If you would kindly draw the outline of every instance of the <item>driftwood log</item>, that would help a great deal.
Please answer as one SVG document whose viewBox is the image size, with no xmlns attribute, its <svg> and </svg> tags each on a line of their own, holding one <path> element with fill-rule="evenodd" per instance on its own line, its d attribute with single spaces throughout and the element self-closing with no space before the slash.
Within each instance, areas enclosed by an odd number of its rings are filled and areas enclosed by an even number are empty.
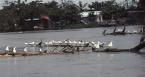
<svg viewBox="0 0 145 77">
<path fill-rule="evenodd" d="M 63 51 L 59 53 L 51 52 L 52 53 L 48 52 L 43 51 L 45 52 L 37 52 L 39 51 L 35 52 L 28 52 L 20 51 L 16 53 L 11 52 L 7 52 L 6 54 L 6 52 L 2 53 L 0 53 L 0 58 L 3 57 L 9 57 L 24 56 L 34 56 L 45 55 L 56 54 L 60 54 L 71 53 L 78 52 L 81 50 L 77 48 L 75 50 L 75 47 L 65 47 L 60 51 Z M 96 49 L 92 47 L 92 51 L 95 52 L 132 52 L 139 53 L 141 49 L 143 49 L 145 46 L 145 42 L 143 42 L 134 47 L 129 49 L 125 49 L 111 48 L 97 49 Z"/>
<path fill-rule="evenodd" d="M 135 47 L 131 49 L 131 51 L 138 52 L 142 49 L 145 48 L 145 42 L 142 42 L 136 46 Z"/>
<path fill-rule="evenodd" d="M 118 32 L 108 33 L 104 32 L 102 33 L 105 37 L 105 35 L 116 35 L 114 36 L 119 35 L 133 34 L 145 34 L 141 32 L 134 33 L 122 32 Z"/>
<path fill-rule="evenodd" d="M 144 48 L 145 48 L 145 42 L 143 42 L 134 47 L 129 49 L 124 49 L 112 48 L 100 49 L 96 49 L 92 48 L 92 51 L 95 52 L 131 52 L 140 53 L 140 50 Z"/>
</svg>

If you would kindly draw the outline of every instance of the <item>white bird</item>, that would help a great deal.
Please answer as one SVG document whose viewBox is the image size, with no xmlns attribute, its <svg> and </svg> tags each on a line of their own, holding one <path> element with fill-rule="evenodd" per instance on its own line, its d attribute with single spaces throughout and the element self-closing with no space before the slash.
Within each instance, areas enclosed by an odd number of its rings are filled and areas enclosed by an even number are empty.
<svg viewBox="0 0 145 77">
<path fill-rule="evenodd" d="M 57 41 L 53 41 L 54 45 L 55 44 L 59 43 Z"/>
<path fill-rule="evenodd" d="M 63 41 L 58 41 L 59 44 L 63 43 L 61 42 Z"/>
<path fill-rule="evenodd" d="M 69 40 L 68 43 L 71 44 L 72 44 L 72 41 Z"/>
<path fill-rule="evenodd" d="M 44 43 L 47 45 L 50 43 L 46 42 Z"/>
<path fill-rule="evenodd" d="M 51 41 L 49 42 L 52 42 L 54 45 L 55 41 L 53 40 Z"/>
<path fill-rule="evenodd" d="M 77 42 L 75 41 L 72 42 L 75 44 L 77 44 Z"/>
<path fill-rule="evenodd" d="M 53 45 L 53 42 L 51 41 L 47 43 L 50 45 Z"/>
<path fill-rule="evenodd" d="M 23 44 L 28 45 L 34 45 L 35 43 L 36 42 L 32 42 L 28 43 L 26 42 Z"/>
<path fill-rule="evenodd" d="M 82 44 L 83 43 L 79 41 L 78 44 Z"/>
<path fill-rule="evenodd" d="M 8 51 L 10 50 L 8 45 L 5 50 Z"/>
<path fill-rule="evenodd" d="M 130 31 L 126 31 L 129 33 L 130 33 Z"/>
<path fill-rule="evenodd" d="M 33 42 L 29 43 L 30 45 L 34 45 L 35 44 L 34 40 Z"/>
<path fill-rule="evenodd" d="M 42 52 L 42 49 L 40 47 L 39 51 Z"/>
<path fill-rule="evenodd" d="M 64 41 L 64 43 L 68 43 L 68 41 Z"/>
<path fill-rule="evenodd" d="M 16 47 L 13 48 L 13 53 L 16 53 Z"/>
<path fill-rule="evenodd" d="M 94 44 L 94 47 L 98 49 L 100 48 L 99 44 L 99 40 L 97 44 Z"/>
<path fill-rule="evenodd" d="M 28 45 L 27 44 L 29 43 L 24 42 L 24 44 Z"/>
<path fill-rule="evenodd" d="M 84 42 L 80 43 L 83 45 L 86 43 Z"/>
<path fill-rule="evenodd" d="M 132 32 L 137 33 L 137 31 L 135 30 Z"/>
<path fill-rule="evenodd" d="M 113 47 L 113 44 L 111 40 L 110 43 L 109 42 L 108 47 Z"/>
<path fill-rule="evenodd" d="M 119 32 L 120 32 L 123 30 L 121 29 L 116 30 Z"/>
<path fill-rule="evenodd" d="M 27 47 L 25 47 L 24 50 L 24 52 L 28 52 Z"/>
<path fill-rule="evenodd" d="M 96 43 L 92 41 L 91 43 L 94 44 Z"/>
<path fill-rule="evenodd" d="M 98 45 L 102 44 L 99 40 L 98 43 L 97 41 Z"/>
</svg>

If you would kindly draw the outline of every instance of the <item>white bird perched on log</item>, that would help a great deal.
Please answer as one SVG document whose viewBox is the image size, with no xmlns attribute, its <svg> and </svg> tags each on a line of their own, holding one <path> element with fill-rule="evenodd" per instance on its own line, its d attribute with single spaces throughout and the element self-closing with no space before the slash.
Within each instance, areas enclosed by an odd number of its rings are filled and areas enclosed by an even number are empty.
<svg viewBox="0 0 145 77">
<path fill-rule="evenodd" d="M 42 52 L 42 49 L 40 47 L 39 51 Z"/>
<path fill-rule="evenodd" d="M 47 43 L 50 45 L 53 45 L 53 42 L 51 41 Z"/>
<path fill-rule="evenodd" d="M 69 40 L 68 43 L 71 44 L 72 44 L 72 41 Z"/>
<path fill-rule="evenodd" d="M 137 33 L 139 31 L 134 30 L 133 33 Z"/>
<path fill-rule="evenodd" d="M 6 46 L 5 52 L 6 50 L 6 52 L 10 51 L 9 46 Z"/>
<path fill-rule="evenodd" d="M 101 47 L 99 46 L 100 44 L 99 40 L 97 44 L 94 44 L 95 48 L 99 49 Z"/>
<path fill-rule="evenodd" d="M 75 41 L 72 42 L 75 44 L 77 44 L 77 42 Z"/>
<path fill-rule="evenodd" d="M 95 42 L 93 41 L 90 43 L 95 44 Z"/>
<path fill-rule="evenodd" d="M 113 44 L 111 40 L 110 43 L 109 42 L 108 47 L 111 47 L 109 48 L 113 47 Z"/>
<path fill-rule="evenodd" d="M 35 45 L 35 42 L 34 41 L 29 43 L 26 42 L 23 44 L 28 45 Z"/>
<path fill-rule="evenodd" d="M 78 43 L 79 45 L 83 43 L 81 42 L 80 40 Z"/>
<path fill-rule="evenodd" d="M 127 33 L 132 33 L 129 31 L 127 31 Z"/>
<path fill-rule="evenodd" d="M 34 45 L 35 44 L 34 40 L 33 42 L 29 43 L 30 45 Z"/>
<path fill-rule="evenodd" d="M 45 45 L 48 45 L 49 43 L 50 42 L 45 42 Z"/>
<path fill-rule="evenodd" d="M 28 52 L 27 47 L 25 47 L 24 50 L 24 52 Z"/>
<path fill-rule="evenodd" d="M 16 53 L 16 47 L 13 48 L 13 53 Z"/>
<path fill-rule="evenodd" d="M 23 44 L 28 45 L 28 43 L 26 42 Z"/>
<path fill-rule="evenodd" d="M 58 41 L 59 44 L 62 44 L 62 41 Z"/>
<path fill-rule="evenodd" d="M 119 32 L 120 32 L 123 30 L 121 29 L 116 30 Z"/>
</svg>

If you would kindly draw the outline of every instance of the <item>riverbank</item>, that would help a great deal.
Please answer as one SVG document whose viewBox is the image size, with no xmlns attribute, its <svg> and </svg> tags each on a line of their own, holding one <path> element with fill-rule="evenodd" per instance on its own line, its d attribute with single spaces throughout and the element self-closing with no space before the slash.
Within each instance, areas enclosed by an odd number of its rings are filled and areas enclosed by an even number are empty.
<svg viewBox="0 0 145 77">
<path fill-rule="evenodd" d="M 144 25 L 131 24 L 123 24 L 125 25 L 121 24 L 123 25 L 119 24 L 114 25 L 102 24 L 93 23 L 89 24 L 75 24 L 67 25 L 62 29 L 76 29 L 87 28 L 91 28 L 104 27 L 112 27 L 117 26 L 115 27 L 126 26 L 142 26 Z"/>
<path fill-rule="evenodd" d="M 71 30 L 78 29 L 93 28 L 99 28 L 103 27 L 101 28 L 109 27 L 113 27 L 114 29 L 114 25 L 101 25 L 94 23 L 90 24 L 73 24 L 67 25 L 62 28 L 58 28 L 50 30 L 46 29 L 36 30 L 29 30 L 21 31 L 23 30 L 13 31 L 6 31 L 0 32 L 1 33 L 15 33 L 16 32 L 22 34 L 20 33 L 29 32 L 39 32 L 52 31 L 66 30 L 70 30 L 71 28 Z M 126 27 L 127 26 L 138 26 L 142 27 L 144 25 L 135 25 L 129 24 L 125 24 Z M 119 27 L 124 26 L 124 25 L 116 25 L 116 27 Z"/>
</svg>

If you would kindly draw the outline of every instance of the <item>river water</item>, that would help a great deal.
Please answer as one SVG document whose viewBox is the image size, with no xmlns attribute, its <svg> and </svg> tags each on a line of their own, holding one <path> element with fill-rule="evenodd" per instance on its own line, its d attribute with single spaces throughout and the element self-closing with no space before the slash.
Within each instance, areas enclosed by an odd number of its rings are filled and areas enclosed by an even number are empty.
<svg viewBox="0 0 145 77">
<path fill-rule="evenodd" d="M 96 53 L 82 52 L 79 54 L 62 54 L 43 56 L 22 57 L 6 58 L 4 58 L 0 59 L 0 75 L 3 77 L 145 77 L 145 55 L 141 54 L 131 53 L 126 52 L 116 53 Z M 121 36 L 103 36 L 101 32 L 105 29 L 107 29 L 107 33 L 113 31 L 113 28 L 106 27 L 108 28 L 91 28 L 84 29 L 64 30 L 58 30 L 33 32 L 15 33 L 16 32 L 10 33 L 1 33 L 0 36 L 0 48 L 1 52 L 4 50 L 5 46 L 16 46 L 17 48 L 24 47 L 24 42 L 31 42 L 33 41 L 38 42 L 41 40 L 45 41 L 54 40 L 62 40 L 69 39 L 74 40 L 95 41 L 100 41 L 108 43 L 112 40 L 113 42 L 114 47 L 121 48 L 131 48 L 138 44 L 140 39 L 142 35 L 138 34 L 129 35 Z M 141 27 L 137 26 L 129 26 L 128 25 L 127 30 L 131 31 L 135 30 L 139 31 Z M 124 27 L 119 27 L 122 28 Z"/>
</svg>

